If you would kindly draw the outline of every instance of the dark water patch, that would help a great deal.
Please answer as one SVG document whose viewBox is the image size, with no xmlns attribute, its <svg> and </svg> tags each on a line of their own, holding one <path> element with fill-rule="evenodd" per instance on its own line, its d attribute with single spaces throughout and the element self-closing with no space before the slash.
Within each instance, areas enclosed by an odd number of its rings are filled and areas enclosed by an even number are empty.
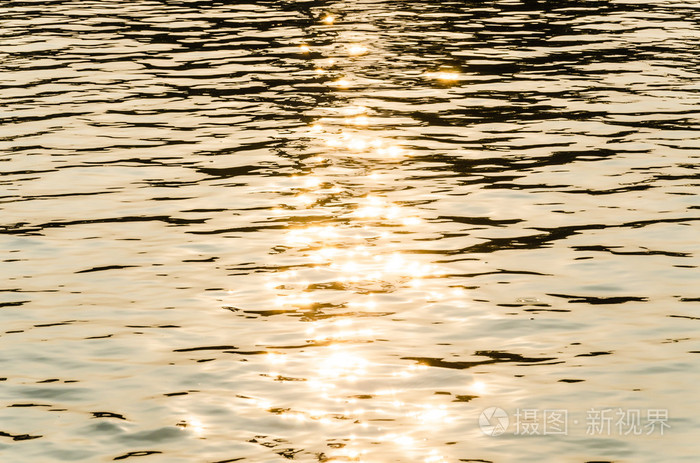
<svg viewBox="0 0 700 463">
<path fill-rule="evenodd" d="M 279 315 L 297 314 L 300 312 L 296 309 L 289 309 L 287 310 L 244 310 L 243 313 L 263 317 L 267 317 Z"/>
<path fill-rule="evenodd" d="M 544 312 L 557 312 L 562 313 L 571 312 L 571 310 L 565 309 L 555 309 L 541 308 L 537 307 L 539 308 L 533 308 L 523 309 L 524 312 L 531 312 L 535 313 Z M 543 307 L 550 307 L 547 305 L 543 305 Z"/>
<path fill-rule="evenodd" d="M 52 407 L 52 405 L 46 404 L 23 403 L 22 403 L 18 403 L 14 404 L 8 405 L 8 408 L 18 408 L 37 407 Z"/>
<path fill-rule="evenodd" d="M 187 391 L 179 392 L 167 393 L 163 394 L 163 396 L 170 397 L 187 395 L 193 392 L 198 392 L 200 391 L 196 391 L 192 390 L 194 391 Z"/>
<path fill-rule="evenodd" d="M 263 375 L 272 377 L 274 381 L 284 382 L 287 381 L 298 381 L 302 382 L 308 380 L 305 378 L 299 378 L 287 376 L 278 375 L 274 376 L 268 375 Z"/>
<path fill-rule="evenodd" d="M 282 456 L 287 459 L 295 459 L 296 455 L 302 452 L 303 450 L 301 449 L 297 450 L 292 448 L 288 448 L 288 449 L 281 450 L 276 452 L 277 454 Z"/>
<path fill-rule="evenodd" d="M 605 246 L 597 245 L 595 246 L 573 246 L 572 249 L 579 251 L 597 251 L 608 252 L 614 255 L 660 255 L 674 257 L 691 257 L 693 254 L 680 252 L 658 251 L 650 250 L 643 248 L 643 251 L 617 251 L 616 248 L 624 248 L 621 246 Z"/>
<path fill-rule="evenodd" d="M 7 307 L 16 307 L 21 306 L 32 301 L 28 300 L 25 300 L 27 301 L 19 301 L 5 302 L 1 302 L 0 304 L 0 308 Z"/>
<path fill-rule="evenodd" d="M 33 326 L 35 327 L 48 327 L 57 326 L 70 325 L 81 321 L 77 320 L 67 320 L 67 321 L 51 323 L 39 324 Z"/>
<path fill-rule="evenodd" d="M 89 340 L 96 339 L 105 339 L 110 338 L 115 335 L 111 334 L 107 334 L 106 335 L 102 335 L 87 337 L 83 339 Z"/>
<path fill-rule="evenodd" d="M 668 315 L 668 317 L 675 318 L 681 318 L 693 320 L 700 320 L 700 317 L 696 317 L 684 315 Z"/>
<path fill-rule="evenodd" d="M 517 354 L 493 351 L 477 351 L 474 355 L 481 356 L 486 356 L 491 358 L 489 360 L 479 361 L 446 361 L 440 358 L 418 357 L 401 357 L 405 360 L 415 360 L 421 364 L 440 368 L 459 369 L 466 369 L 478 366 L 499 363 L 510 362 L 514 362 L 520 366 L 555 360 L 555 357 L 535 358 L 531 357 L 527 357 Z"/>
<path fill-rule="evenodd" d="M 164 452 L 158 451 L 133 451 L 116 457 L 112 459 L 115 460 L 124 460 L 128 458 L 135 457 L 146 456 L 156 454 L 161 454 Z"/>
<path fill-rule="evenodd" d="M 218 346 L 207 346 L 188 348 L 182 348 L 173 350 L 173 352 L 194 352 L 198 351 L 221 350 L 234 350 L 239 348 L 231 345 L 220 345 Z"/>
<path fill-rule="evenodd" d="M 620 304 L 628 302 L 644 302 L 650 300 L 646 297 L 630 296 L 613 296 L 607 297 L 585 296 L 580 296 L 560 294 L 548 293 L 549 296 L 557 297 L 561 298 L 568 299 L 567 303 L 583 303 L 596 305 L 613 304 Z"/>
<path fill-rule="evenodd" d="M 217 257 L 213 256 L 213 257 L 198 259 L 183 259 L 182 262 L 184 263 L 188 263 L 203 262 L 201 263 L 208 262 L 215 262 L 220 259 Z"/>
<path fill-rule="evenodd" d="M 8 230 L 0 230 L 0 233 L 38 235 L 39 232 L 45 229 L 70 227 L 75 225 L 94 224 L 119 223 L 144 222 L 150 222 L 152 221 L 175 225 L 200 224 L 205 223 L 208 219 L 184 219 L 165 216 L 157 216 L 145 217 L 126 217 L 95 219 L 70 221 L 56 222 L 51 222 L 33 226 L 24 226 L 20 228 Z"/>
<path fill-rule="evenodd" d="M 583 354 L 579 354 L 575 356 L 577 357 L 591 357 L 605 355 L 610 355 L 614 352 L 610 351 L 596 351 L 594 352 L 587 353 Z"/>
<path fill-rule="evenodd" d="M 37 439 L 43 437 L 42 435 L 17 434 L 12 434 L 7 432 L 1 431 L 0 432 L 0 437 L 8 437 L 15 441 L 21 441 Z"/>
<path fill-rule="evenodd" d="M 153 325 L 125 325 L 125 327 L 130 328 L 137 328 L 141 329 L 148 328 L 183 328 L 179 325 L 160 325 L 157 324 Z"/>
</svg>

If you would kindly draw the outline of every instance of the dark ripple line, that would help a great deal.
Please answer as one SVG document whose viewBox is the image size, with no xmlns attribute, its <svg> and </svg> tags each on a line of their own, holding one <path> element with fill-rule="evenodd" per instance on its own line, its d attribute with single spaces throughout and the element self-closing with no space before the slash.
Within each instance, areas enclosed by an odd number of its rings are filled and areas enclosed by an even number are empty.
<svg viewBox="0 0 700 463">
<path fill-rule="evenodd" d="M 177 225 L 202 224 L 207 222 L 208 218 L 200 219 L 188 219 L 176 218 L 168 216 L 127 216 L 122 217 L 99 219 L 90 219 L 70 221 L 52 222 L 39 225 L 31 225 L 24 223 L 17 224 L 11 228 L 0 229 L 0 234 L 28 234 L 50 228 L 62 228 L 75 225 L 93 224 L 116 223 L 146 222 L 155 221 L 163 222 L 168 224 Z"/>
</svg>

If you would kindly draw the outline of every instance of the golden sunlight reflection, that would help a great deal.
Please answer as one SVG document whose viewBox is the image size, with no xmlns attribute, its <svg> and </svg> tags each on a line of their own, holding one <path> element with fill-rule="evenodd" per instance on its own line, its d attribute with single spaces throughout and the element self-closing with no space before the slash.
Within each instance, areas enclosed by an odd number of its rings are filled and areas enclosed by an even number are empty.
<svg viewBox="0 0 700 463">
<path fill-rule="evenodd" d="M 315 202 L 316 200 L 315 198 L 308 194 L 301 194 L 297 196 L 296 197 L 296 201 L 301 205 L 307 207 Z"/>
<path fill-rule="evenodd" d="M 411 448 L 416 444 L 415 439 L 411 436 L 393 433 L 391 433 L 380 437 L 380 440 L 392 442 L 397 445 L 404 448 Z"/>
<path fill-rule="evenodd" d="M 455 420 L 449 416 L 445 405 L 442 405 L 436 408 L 436 407 L 429 405 L 421 405 L 418 410 L 407 413 L 408 417 L 416 419 L 419 422 L 425 424 L 433 424 L 450 423 Z"/>
<path fill-rule="evenodd" d="M 348 53 L 353 56 L 356 56 L 361 55 L 367 53 L 368 49 L 364 45 L 358 44 L 353 44 L 348 47 Z"/>
<path fill-rule="evenodd" d="M 305 228 L 297 228 L 288 230 L 285 235 L 285 241 L 290 244 L 307 245 L 313 243 L 322 243 L 329 240 L 333 240 L 339 238 L 340 236 L 336 229 L 332 226 L 312 226 Z M 334 251 L 325 251 L 329 253 Z"/>
<path fill-rule="evenodd" d="M 350 351 L 344 350 L 337 345 L 329 345 L 330 353 L 321 360 L 318 369 L 319 378 L 323 380 L 334 379 L 343 379 L 352 382 L 364 376 L 367 372 L 370 362 L 363 357 Z"/>
<path fill-rule="evenodd" d="M 363 338 L 372 338 L 376 333 L 374 329 L 359 327 L 353 327 L 354 321 L 351 319 L 342 319 L 332 322 L 316 322 L 306 330 L 306 334 L 314 341 L 321 341 L 336 340 L 340 341 Z"/>
<path fill-rule="evenodd" d="M 388 143 L 380 138 L 374 137 L 361 136 L 352 133 L 344 132 L 339 134 L 334 134 L 326 133 L 324 138 L 327 146 L 334 148 L 344 148 L 356 154 L 362 152 L 369 154 L 373 154 L 380 158 L 397 159 L 402 157 L 407 154 L 404 149 L 397 145 Z M 360 127 L 369 125 L 370 121 L 366 116 L 357 116 L 357 117 L 345 119 L 346 125 L 352 125 Z"/>
<path fill-rule="evenodd" d="M 459 73 L 454 71 L 441 71 L 439 72 L 431 72 L 424 74 L 426 78 L 435 79 L 446 82 L 453 81 L 458 81 L 461 77 Z"/>
<path fill-rule="evenodd" d="M 331 83 L 331 84 L 336 86 L 340 88 L 348 88 L 351 84 L 349 80 L 345 78 L 341 78 L 337 80 Z"/>
<path fill-rule="evenodd" d="M 382 249 L 376 249 L 377 243 L 369 246 L 361 234 L 351 234 L 353 230 L 344 230 L 332 225 L 288 229 L 284 235 L 284 243 L 288 246 L 309 248 L 304 253 L 318 271 L 323 269 L 325 277 L 338 282 L 379 281 L 395 280 L 397 277 L 406 281 L 437 277 L 441 275 L 439 267 L 431 263 L 424 262 L 416 255 L 402 253 L 398 251 L 389 251 L 393 243 L 385 243 Z M 394 205 L 387 204 L 383 198 L 373 196 L 351 214 L 352 218 L 374 220 L 393 220 L 398 223 L 416 223 L 417 217 L 402 217 L 402 209 Z M 295 271 L 281 271 L 268 276 L 265 286 L 272 290 L 284 284 L 288 291 L 294 286 L 305 292 L 306 286 L 299 281 L 290 287 L 290 280 L 298 280 Z M 277 304 L 301 303 L 307 306 L 310 302 L 310 294 L 284 296 L 278 293 Z M 354 299 L 347 302 L 347 307 L 354 307 L 359 304 L 366 308 L 376 308 L 376 302 Z M 437 300 L 444 298 L 446 294 L 434 291 L 425 294 L 428 299 Z M 391 235 L 379 234 L 379 238 L 388 239 Z M 462 295 L 462 291 L 454 290 L 456 295 Z M 418 287 L 418 283 L 410 285 Z"/>
<path fill-rule="evenodd" d="M 356 106 L 347 106 L 342 108 L 342 113 L 346 116 L 352 116 L 356 115 L 365 114 L 368 110 L 368 108 L 364 106 L 358 105 Z"/>
<path fill-rule="evenodd" d="M 258 314 L 294 327 L 283 332 L 266 333 L 256 349 L 265 353 L 255 356 L 271 386 L 288 388 L 273 399 L 244 398 L 254 414 L 262 410 L 279 416 L 288 426 L 303 425 L 345 434 L 337 446 L 323 451 L 328 461 L 388 461 L 382 453 L 387 449 L 400 457 L 390 461 L 447 462 L 446 457 L 429 445 L 430 441 L 462 418 L 454 394 L 468 392 L 480 396 L 488 389 L 482 381 L 465 381 L 436 393 L 417 394 L 416 385 L 427 384 L 426 377 L 442 374 L 399 355 L 405 352 L 386 352 L 385 341 L 395 335 L 393 323 L 413 316 L 412 311 L 440 301 L 442 306 L 467 297 L 463 287 L 441 287 L 430 282 L 445 273 L 431 261 L 435 255 L 419 251 L 423 246 L 410 241 L 424 237 L 422 228 L 433 223 L 426 215 L 429 206 L 412 206 L 416 198 L 401 189 L 396 173 L 407 158 L 415 155 L 410 139 L 400 138 L 390 124 L 386 111 L 373 98 L 351 98 L 352 91 L 371 83 L 356 67 L 376 45 L 359 33 L 332 47 L 337 59 L 314 59 L 309 71 L 328 77 L 318 78 L 337 94 L 336 104 L 319 104 L 309 116 L 311 122 L 293 129 L 301 144 L 308 148 L 295 175 L 276 175 L 265 192 L 284 197 L 272 211 L 276 227 L 281 224 L 275 243 L 263 281 L 264 294 L 256 294 L 252 305 L 259 304 L 248 319 Z M 462 74 L 446 68 L 423 76 L 443 82 L 458 82 Z M 328 13 L 318 19 L 329 26 L 337 20 L 335 16 Z M 313 47 L 301 42 L 300 52 L 311 53 Z M 314 58 L 326 48 L 314 46 Z M 409 322 L 406 336 L 416 336 Z M 250 294 L 250 288 L 240 289 L 240 294 Z M 406 318 L 401 310 L 410 306 Z M 385 314 L 397 314 L 395 319 Z"/>
<path fill-rule="evenodd" d="M 430 436 L 438 433 L 456 420 L 454 413 L 446 404 L 432 401 L 417 402 L 408 395 L 410 389 L 402 388 L 400 381 L 415 381 L 398 371 L 393 372 L 397 387 L 371 391 L 374 400 L 371 406 L 367 406 L 366 396 L 354 396 L 362 381 L 380 377 L 389 369 L 408 370 L 415 374 L 420 374 L 427 368 L 423 365 L 393 366 L 371 362 L 358 351 L 348 347 L 335 344 L 314 352 L 313 362 L 317 367 L 314 374 L 303 382 L 315 399 L 313 403 L 301 404 L 291 407 L 271 404 L 268 400 L 257 398 L 246 398 L 254 408 L 264 409 L 294 423 L 319 424 L 326 429 L 330 426 L 342 432 L 351 422 L 360 436 L 347 433 L 343 439 L 344 444 L 327 450 L 328 461 L 365 461 L 369 458 L 380 458 L 381 452 L 373 456 L 374 444 L 387 444 L 409 461 L 420 461 L 436 463 L 447 462 L 446 457 L 429 445 Z M 351 328 L 355 322 L 352 318 L 316 323 L 306 331 L 312 333 L 318 330 Z M 280 354 L 267 354 L 267 360 L 276 367 L 285 368 L 280 363 Z M 405 425 L 398 427 L 391 425 L 397 421 L 397 417 L 405 417 Z M 280 378 L 277 372 L 270 372 L 269 377 Z"/>
<path fill-rule="evenodd" d="M 188 430 L 192 432 L 199 437 L 203 436 L 205 432 L 205 427 L 199 418 L 191 416 L 184 420 L 181 421 L 175 425 L 183 430 Z"/>
<path fill-rule="evenodd" d="M 313 188 L 318 187 L 321 183 L 321 179 L 318 178 L 310 175 L 305 177 L 304 178 L 304 186 L 307 188 Z"/>
<path fill-rule="evenodd" d="M 372 125 L 372 120 L 368 114 L 368 108 L 361 105 L 350 105 L 337 110 L 344 118 L 339 120 L 336 115 L 320 118 L 305 128 L 306 135 L 318 139 L 328 147 L 340 150 L 346 150 L 355 156 L 361 153 L 365 156 L 376 157 L 391 160 L 398 160 L 413 153 L 408 152 L 392 139 L 370 135 L 370 133 L 362 130 Z M 350 87 L 352 83 L 346 78 L 340 78 L 327 84 L 343 89 Z M 344 128 L 338 127 L 338 123 L 344 123 Z"/>
<path fill-rule="evenodd" d="M 487 388 L 486 384 L 482 381 L 474 381 L 471 386 L 471 390 L 475 392 L 475 393 L 482 394 L 486 392 Z"/>
<path fill-rule="evenodd" d="M 430 455 L 424 458 L 424 462 L 427 463 L 447 463 L 448 460 L 443 456 L 439 454 L 440 453 L 436 450 L 431 450 Z"/>
<path fill-rule="evenodd" d="M 354 116 L 356 117 L 346 119 L 345 122 L 347 125 L 364 126 L 368 126 L 369 124 L 369 120 L 367 116 L 361 115 L 359 116 Z"/>
</svg>

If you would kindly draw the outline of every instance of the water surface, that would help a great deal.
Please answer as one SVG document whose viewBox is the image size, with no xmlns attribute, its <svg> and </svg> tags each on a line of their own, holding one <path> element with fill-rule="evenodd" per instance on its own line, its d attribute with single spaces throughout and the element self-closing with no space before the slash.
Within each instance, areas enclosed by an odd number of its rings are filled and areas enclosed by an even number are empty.
<svg viewBox="0 0 700 463">
<path fill-rule="evenodd" d="M 240 2 L 144 0 L 138 1 L 6 1 L 0 11 L 1 68 L 0 189 L 0 459 L 10 462 L 105 461 L 184 462 L 445 462 L 608 461 L 697 461 L 700 296 L 697 181 L 700 150 L 700 5 L 694 2 L 566 2 L 272 1 Z M 483 410 L 503 409 L 511 419 L 505 433 L 492 437 L 478 425 Z M 567 412 L 566 433 L 544 429 L 551 411 Z M 643 429 L 629 428 L 637 410 Z"/>
</svg>

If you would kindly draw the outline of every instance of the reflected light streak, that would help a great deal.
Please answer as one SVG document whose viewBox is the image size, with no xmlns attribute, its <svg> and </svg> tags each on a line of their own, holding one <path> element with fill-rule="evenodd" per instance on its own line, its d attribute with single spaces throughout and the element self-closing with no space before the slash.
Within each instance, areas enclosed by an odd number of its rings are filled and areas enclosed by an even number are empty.
<svg viewBox="0 0 700 463">
<path fill-rule="evenodd" d="M 349 106 L 343 108 L 342 111 L 345 116 L 353 116 L 366 113 L 368 109 L 364 106 Z"/>
<path fill-rule="evenodd" d="M 412 278 L 412 284 L 421 285 L 420 278 L 437 273 L 434 266 L 424 264 L 398 252 L 387 254 L 384 248 L 377 252 L 376 245 L 352 247 L 334 226 L 312 226 L 304 228 L 289 229 L 286 233 L 287 244 L 306 246 L 314 245 L 312 249 L 304 249 L 312 259 L 329 262 L 327 268 L 338 272 L 336 281 L 352 281 L 381 280 L 389 276 L 399 276 L 402 284 Z M 407 154 L 394 140 L 368 136 L 371 132 L 363 129 L 371 124 L 365 106 L 347 106 L 332 117 L 324 118 L 308 127 L 308 132 L 330 147 L 348 150 L 350 156 L 365 152 L 368 157 L 378 156 L 384 159 L 397 159 Z M 325 355 L 319 353 L 314 356 L 317 372 L 316 377 L 308 378 L 305 384 L 320 399 L 335 400 L 341 407 L 357 401 L 329 397 L 331 389 L 340 397 L 341 381 L 354 381 L 360 378 L 371 379 L 367 370 L 375 364 L 337 343 L 320 349 L 328 349 Z M 408 400 L 408 405 L 396 396 L 404 390 L 390 389 L 376 393 L 386 395 L 383 399 L 388 413 L 395 417 L 404 415 L 417 424 L 435 426 L 451 421 L 445 406 L 420 405 Z M 389 202 L 386 198 L 370 195 L 360 201 L 351 215 L 357 218 L 392 220 L 394 226 L 416 227 L 425 222 L 421 218 L 408 214 L 405 208 Z M 377 338 L 373 329 L 358 328 L 352 318 L 314 321 L 305 331 L 308 340 L 338 342 L 362 338 Z M 277 305 L 310 305 L 314 302 L 309 295 L 308 282 L 295 281 L 298 276 L 296 271 L 275 273 L 275 279 L 267 282 L 268 289 L 280 288 L 276 301 Z M 316 421 L 324 425 L 336 423 L 338 416 L 326 410 L 283 412 L 282 417 L 300 422 Z M 306 208 L 315 205 L 326 192 L 340 193 L 344 189 L 336 187 L 316 191 L 299 190 L 293 200 Z M 391 442 L 410 452 L 416 449 L 418 439 L 405 434 L 392 433 L 381 436 L 378 440 Z M 410 365 L 391 374 L 394 384 L 402 382 L 402 378 L 410 378 L 429 367 L 422 365 Z M 345 447 L 336 449 L 331 459 L 359 460 L 368 451 Z M 364 310 L 374 310 L 378 303 L 370 297 L 356 295 L 346 305 Z M 296 179 L 307 189 L 316 189 L 325 185 L 321 179 L 311 174 Z M 265 357 L 270 369 L 277 369 L 291 357 L 276 353 L 268 353 Z M 459 81 L 460 73 L 447 71 L 427 73 L 428 77 L 448 82 Z M 370 50 L 360 43 L 352 43 L 346 46 L 349 56 L 362 56 Z M 343 90 L 353 85 L 348 78 L 342 77 L 327 84 Z M 423 461 L 427 463 L 441 463 L 446 459 L 433 450 Z M 272 405 L 266 400 L 252 399 L 255 406 L 267 410 Z M 475 381 L 470 387 L 481 394 L 487 388 L 483 382 Z M 327 14 L 320 21 L 331 26 L 337 19 L 331 14 Z M 364 409 L 355 408 L 351 411 L 345 410 L 345 416 L 366 414 Z M 429 297 L 438 301 L 444 296 L 436 292 L 430 292 Z M 299 46 L 302 53 L 310 53 L 311 49 L 306 43 Z M 322 74 L 327 72 L 317 61 L 315 73 Z M 328 160 L 320 156 L 307 159 L 308 163 Z M 380 236 L 387 241 L 392 236 L 389 232 L 381 232 Z M 454 289 L 454 296 L 462 296 L 464 292 Z M 358 425 L 367 428 L 368 423 L 357 420 Z M 386 412 L 369 409 L 370 414 Z M 346 73 L 356 82 L 356 74 Z M 360 233 L 354 237 L 359 240 L 365 239 Z M 326 243 L 343 238 L 343 242 Z M 322 402 L 316 402 L 318 408 L 323 408 Z M 338 127 L 343 121 L 348 127 Z M 332 58 L 327 66 L 335 64 Z M 326 129 L 320 122 L 331 128 Z"/>
<path fill-rule="evenodd" d="M 334 227 L 329 225 L 330 226 L 313 226 L 306 228 L 291 229 L 286 232 L 285 239 L 288 243 L 308 245 L 314 242 L 323 242 L 339 238 L 340 235 Z M 334 251 L 330 249 L 321 251 L 334 255 Z"/>
<path fill-rule="evenodd" d="M 482 393 L 486 392 L 487 387 L 485 383 L 481 381 L 475 381 L 475 382 L 470 385 L 472 386 L 470 386 L 473 391 L 478 393 Z"/>
<path fill-rule="evenodd" d="M 345 379 L 350 381 L 354 381 L 359 377 L 365 376 L 368 367 L 370 363 L 364 358 L 355 354 L 339 350 L 338 346 L 330 346 L 331 350 L 335 351 L 325 358 L 321 363 L 318 371 L 320 378 L 331 379 Z"/>
<path fill-rule="evenodd" d="M 411 448 L 415 445 L 415 441 L 412 437 L 404 435 L 394 434 L 396 433 L 392 433 L 380 437 L 380 440 L 388 441 L 392 442 L 401 447 L 407 448 Z"/>
<path fill-rule="evenodd" d="M 188 429 L 198 436 L 202 436 L 204 434 L 205 428 L 202 422 L 198 418 L 194 417 L 189 417 L 189 418 L 178 423 L 176 426 L 180 427 L 183 430 Z"/>
<path fill-rule="evenodd" d="M 374 301 L 363 301 L 365 302 L 357 301 L 351 301 L 347 303 L 347 307 L 353 308 L 357 310 L 364 310 L 371 311 L 377 308 L 377 303 Z"/>
<path fill-rule="evenodd" d="M 344 78 L 341 78 L 341 79 L 334 81 L 332 84 L 338 87 L 343 88 L 348 88 L 350 85 L 350 81 Z"/>
<path fill-rule="evenodd" d="M 457 287 L 459 288 L 454 288 L 452 291 L 452 295 L 458 297 L 463 297 L 466 295 L 466 291 L 462 288 L 461 288 Z"/>
<path fill-rule="evenodd" d="M 327 146 L 334 148 L 345 148 L 357 153 L 362 152 L 372 152 L 377 156 L 384 158 L 397 159 L 410 154 L 400 147 L 395 145 L 386 146 L 386 142 L 380 138 L 370 137 L 364 137 L 349 133 L 344 133 L 336 134 L 326 133 L 323 138 Z M 356 117 L 344 119 L 345 124 L 361 127 L 369 125 L 370 121 L 368 117 L 363 115 L 357 115 Z M 334 83 L 345 85 L 350 83 L 342 79 Z M 313 133 L 315 129 L 310 129 L 309 132 Z"/>
<path fill-rule="evenodd" d="M 402 220 L 402 223 L 407 226 L 415 226 L 419 225 L 423 222 L 420 218 L 416 217 L 407 217 Z"/>
<path fill-rule="evenodd" d="M 368 126 L 369 124 L 369 120 L 366 116 L 362 115 L 360 115 L 350 119 L 346 119 L 345 122 L 347 125 L 364 126 Z"/>
<path fill-rule="evenodd" d="M 362 151 L 366 149 L 367 147 L 367 142 L 361 139 L 354 138 L 349 141 L 347 145 L 350 150 L 355 151 Z"/>
<path fill-rule="evenodd" d="M 272 364 L 282 364 L 286 362 L 286 357 L 281 354 L 270 353 L 266 354 L 266 360 Z"/>
<path fill-rule="evenodd" d="M 316 200 L 312 197 L 306 194 L 302 194 L 295 197 L 296 200 L 302 205 L 307 206 L 314 203 Z"/>
<path fill-rule="evenodd" d="M 358 56 L 367 53 L 368 49 L 364 46 L 360 44 L 353 44 L 348 47 L 348 53 L 353 56 Z"/>
<path fill-rule="evenodd" d="M 353 213 L 354 216 L 360 218 L 382 218 L 392 220 L 401 218 L 401 222 L 405 225 L 410 226 L 420 225 L 423 221 L 417 217 L 401 217 L 403 209 L 397 205 L 394 204 L 388 205 L 384 199 L 372 196 L 368 196 L 363 203 Z"/>
<path fill-rule="evenodd" d="M 452 71 L 443 71 L 439 72 L 433 72 L 424 74 L 426 77 L 443 81 L 456 81 L 460 79 L 460 74 L 456 72 Z"/>
<path fill-rule="evenodd" d="M 321 180 L 319 178 L 310 176 L 306 177 L 304 181 L 304 185 L 306 188 L 310 188 L 317 187 L 321 184 Z"/>
<path fill-rule="evenodd" d="M 333 333 L 321 334 L 317 334 L 309 333 L 314 335 L 312 337 L 313 341 L 345 340 L 369 337 L 373 337 L 375 334 L 374 330 L 370 329 L 359 329 L 355 330 L 348 330 L 340 331 Z"/>
<path fill-rule="evenodd" d="M 433 450 L 429 456 L 424 459 L 424 463 L 447 463 L 447 461 L 444 456 L 439 455 L 437 450 Z"/>
<path fill-rule="evenodd" d="M 450 423 L 454 421 L 451 417 L 449 417 L 445 406 L 443 405 L 438 408 L 430 405 L 422 405 L 423 410 L 407 413 L 406 416 L 413 418 L 424 424 L 429 424 Z"/>
</svg>

